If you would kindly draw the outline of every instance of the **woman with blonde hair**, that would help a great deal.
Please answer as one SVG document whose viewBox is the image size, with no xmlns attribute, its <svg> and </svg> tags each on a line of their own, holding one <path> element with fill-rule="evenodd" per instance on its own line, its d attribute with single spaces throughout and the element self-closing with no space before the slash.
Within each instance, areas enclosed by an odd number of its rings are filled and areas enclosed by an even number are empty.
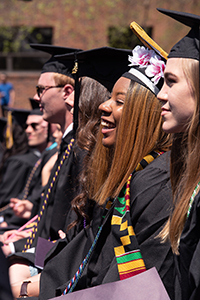
<svg viewBox="0 0 200 300">
<path fill-rule="evenodd" d="M 175 254 L 177 282 L 176 289 L 177 299 L 199 299 L 200 295 L 200 263 L 199 259 L 200 255 L 199 251 L 200 247 L 199 222 L 199 197 L 200 167 L 199 150 L 200 146 L 199 103 L 199 33 L 200 17 L 187 13 L 159 9 L 159 11 L 188 26 L 191 27 L 189 33 L 171 48 L 165 71 L 165 79 L 163 87 L 158 96 L 162 104 L 163 131 L 174 134 L 173 143 L 171 154 L 171 177 L 174 205 L 174 209 L 167 224 L 161 234 L 164 241 L 169 239 L 171 243 L 172 249 Z"/>
</svg>

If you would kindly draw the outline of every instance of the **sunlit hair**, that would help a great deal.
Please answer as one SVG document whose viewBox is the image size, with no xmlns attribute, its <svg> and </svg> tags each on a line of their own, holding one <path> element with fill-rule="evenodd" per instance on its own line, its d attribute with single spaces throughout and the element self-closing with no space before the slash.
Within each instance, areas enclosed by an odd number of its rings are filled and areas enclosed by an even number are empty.
<svg viewBox="0 0 200 300">
<path fill-rule="evenodd" d="M 163 132 L 162 129 L 161 104 L 153 93 L 144 87 L 135 82 L 131 81 L 125 100 L 122 113 L 120 120 L 117 134 L 115 151 L 109 175 L 102 187 L 95 197 L 95 199 L 101 206 L 109 196 L 113 198 L 119 194 L 126 181 L 137 165 L 143 158 L 153 150 L 162 151 L 170 150 L 171 142 L 170 135 Z"/>
<path fill-rule="evenodd" d="M 67 84 L 71 84 L 74 88 L 75 84 L 75 80 L 72 78 L 66 75 L 61 74 L 57 73 L 54 73 L 53 76 L 54 80 L 56 85 L 62 85 L 60 86 L 64 85 L 63 86 Z"/>
<path fill-rule="evenodd" d="M 91 78 L 87 77 L 83 77 L 81 80 L 80 92 L 79 103 L 79 125 L 77 131 L 77 143 L 79 147 L 90 151 L 90 147 L 94 147 L 96 140 L 96 136 L 99 128 L 101 117 L 101 112 L 98 108 L 101 103 L 109 99 L 110 93 L 104 86 L 97 81 Z"/>
<path fill-rule="evenodd" d="M 76 224 L 81 217 L 88 217 L 85 213 L 85 205 L 89 196 L 89 190 L 90 194 L 96 193 L 100 185 L 104 182 L 107 175 L 108 166 L 109 158 L 109 149 L 102 149 L 102 134 L 99 130 L 100 123 L 101 117 L 101 112 L 98 108 L 101 103 L 109 99 L 110 93 L 105 87 L 95 80 L 87 77 L 83 77 L 81 81 L 79 103 L 79 125 L 77 131 L 77 145 L 81 148 L 87 150 L 86 156 L 84 157 L 83 166 L 83 171 L 81 174 L 79 182 L 82 188 L 82 192 L 71 202 L 72 209 L 77 213 L 78 219 L 71 224 L 68 229 L 72 227 Z M 101 166 L 101 173 L 96 172 Z"/>
<path fill-rule="evenodd" d="M 194 112 L 192 118 L 186 125 L 186 129 L 184 133 L 180 133 L 174 134 L 173 143 L 171 154 L 171 179 L 173 195 L 174 209 L 173 213 L 160 235 L 163 241 L 169 238 L 171 243 L 172 249 L 174 253 L 178 254 L 179 243 L 181 235 L 186 219 L 190 198 L 200 178 L 200 154 L 199 156 L 200 143 L 199 108 L 199 63 L 197 60 L 178 58 L 182 60 L 182 65 L 184 74 L 196 103 Z"/>
</svg>

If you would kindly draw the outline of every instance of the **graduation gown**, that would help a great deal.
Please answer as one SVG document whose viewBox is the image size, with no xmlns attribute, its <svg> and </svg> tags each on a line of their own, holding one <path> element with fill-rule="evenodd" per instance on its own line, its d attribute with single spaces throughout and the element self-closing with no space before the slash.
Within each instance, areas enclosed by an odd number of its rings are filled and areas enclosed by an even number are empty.
<svg viewBox="0 0 200 300">
<path fill-rule="evenodd" d="M 11 290 L 8 273 L 8 268 L 7 261 L 1 249 L 0 250 L 0 285 L 0 300 L 13 300 L 12 292 Z"/>
<path fill-rule="evenodd" d="M 53 186 L 52 191 L 50 194 L 47 206 L 39 223 L 37 232 L 36 237 L 33 242 L 32 247 L 35 247 L 37 244 L 37 240 L 39 236 L 47 239 L 55 240 L 59 239 L 58 230 L 63 229 L 61 230 L 65 231 L 66 216 L 70 208 L 70 203 L 75 197 L 79 191 L 79 175 L 81 171 L 82 167 L 82 163 L 85 152 L 74 145 L 67 159 L 65 159 L 59 174 Z M 44 194 L 45 195 L 52 181 L 52 179 L 63 155 L 73 135 L 72 131 L 67 134 L 63 140 L 61 144 L 61 149 L 54 167 L 52 170 L 50 178 L 48 183 L 45 189 Z M 23 249 L 26 242 L 26 238 L 21 240 L 14 243 L 16 252 L 21 251 L 15 254 L 27 259 L 34 264 L 35 257 L 33 253 L 20 253 Z"/>
<path fill-rule="evenodd" d="M 27 179 L 34 165 L 41 155 L 39 152 L 32 149 L 30 149 L 26 154 L 20 155 L 14 155 L 7 159 L 7 160 L 4 167 L 2 180 L 0 183 L 0 207 L 4 207 L 6 205 L 10 202 L 10 198 L 15 197 L 17 197 L 20 192 L 22 192 L 23 189 Z"/>
<path fill-rule="evenodd" d="M 44 189 L 45 188 L 41 186 L 41 174 L 43 166 L 45 165 L 52 155 L 53 155 L 57 152 L 56 143 L 55 144 L 53 148 L 48 148 L 44 150 L 40 158 L 41 162 L 37 168 L 33 176 L 28 189 L 28 194 L 26 198 L 27 199 L 31 202 L 36 205 L 41 198 L 40 196 Z M 15 215 L 12 210 L 8 212 L 10 213 L 4 215 L 4 219 L 7 223 L 8 225 L 13 226 L 20 227 L 27 222 L 27 220 L 16 216 Z M 28 176 L 23 188 L 22 192 L 16 197 L 19 199 L 24 199 L 24 189 L 28 179 L 29 179 L 29 176 Z M 31 218 L 33 217 L 32 215 Z"/>
<path fill-rule="evenodd" d="M 176 272 L 177 276 L 176 287 L 176 295 L 178 300 L 200 300 L 200 191 L 195 198 L 188 218 L 187 219 L 181 236 L 179 250 L 180 255 L 176 256 Z"/>
<path fill-rule="evenodd" d="M 173 257 L 169 243 L 161 244 L 159 239 L 156 237 L 164 225 L 168 218 L 172 199 L 169 174 L 169 152 L 158 157 L 144 169 L 133 174 L 131 184 L 130 198 L 131 204 L 131 218 L 133 226 L 141 252 L 147 268 L 156 267 L 171 298 L 174 299 L 173 291 L 174 279 L 174 272 Z M 49 299 L 61 294 L 78 269 L 86 255 L 102 222 L 103 209 L 95 204 L 93 211 L 93 217 L 89 226 L 77 232 L 76 228 L 72 229 L 64 240 L 59 240 L 46 256 L 45 265 L 41 275 L 40 290 L 39 300 L 44 300 Z M 83 273 L 74 291 L 102 284 L 119 280 L 119 275 L 113 246 L 114 244 L 114 237 L 112 233 L 111 218 L 112 218 L 114 203 L 103 221 L 103 228 L 95 248 Z"/>
</svg>

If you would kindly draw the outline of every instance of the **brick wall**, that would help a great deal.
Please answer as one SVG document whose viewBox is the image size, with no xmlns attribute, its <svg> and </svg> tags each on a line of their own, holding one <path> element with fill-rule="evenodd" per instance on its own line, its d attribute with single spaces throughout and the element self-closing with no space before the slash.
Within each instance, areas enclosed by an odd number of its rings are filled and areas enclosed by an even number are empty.
<svg viewBox="0 0 200 300">
<path fill-rule="evenodd" d="M 30 2 L 25 2 L 17 0 L 0 0 L 0 26 L 14 26 L 18 25 L 37 26 L 53 26 L 53 44 L 63 46 L 87 49 L 104 46 L 108 45 L 107 36 L 107 30 L 109 26 L 128 26 L 134 20 L 142 26 L 149 26 L 153 27 L 153 37 L 155 41 L 167 51 L 169 51 L 172 45 L 185 34 L 188 32 L 188 28 L 165 16 L 156 11 L 156 7 L 185 11 L 197 14 L 200 14 L 200 1 L 196 0 L 167 0 L 81 0 L 33 0 Z M 27 107 L 27 99 L 35 94 L 35 87 L 39 73 L 26 73 L 22 74 L 18 73 L 9 73 L 9 78 L 15 86 L 16 94 L 16 107 Z"/>
</svg>

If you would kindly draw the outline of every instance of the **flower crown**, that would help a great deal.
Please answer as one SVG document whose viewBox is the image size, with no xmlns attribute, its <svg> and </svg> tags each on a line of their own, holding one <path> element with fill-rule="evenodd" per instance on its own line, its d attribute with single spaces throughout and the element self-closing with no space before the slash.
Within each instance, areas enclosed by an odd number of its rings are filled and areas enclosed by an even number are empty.
<svg viewBox="0 0 200 300">
<path fill-rule="evenodd" d="M 150 77 L 152 82 L 153 82 L 156 86 L 159 81 L 161 77 L 164 78 L 164 75 L 165 63 L 161 58 L 160 56 L 156 54 L 154 50 L 150 50 L 146 47 L 137 45 L 132 51 L 133 56 L 128 55 L 128 60 L 132 63 L 128 65 L 131 66 L 139 66 L 139 68 L 146 68 L 145 73 L 147 77 Z"/>
</svg>

